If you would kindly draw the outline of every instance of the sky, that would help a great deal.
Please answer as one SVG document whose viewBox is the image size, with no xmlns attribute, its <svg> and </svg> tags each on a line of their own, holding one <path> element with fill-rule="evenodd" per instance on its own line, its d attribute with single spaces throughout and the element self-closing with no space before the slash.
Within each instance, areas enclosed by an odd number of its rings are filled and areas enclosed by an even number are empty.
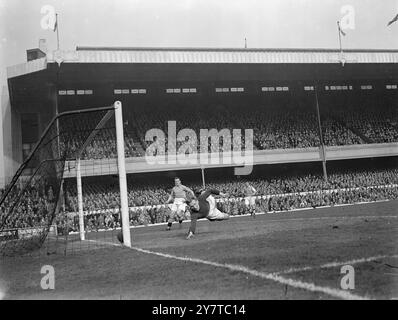
<svg viewBox="0 0 398 320">
<path fill-rule="evenodd" d="M 44 16 L 41 12 L 43 6 L 51 5 L 59 15 L 58 23 L 60 44 L 61 49 L 72 50 L 79 46 L 190 47 L 214 47 L 243 48 L 247 37 L 247 48 L 339 48 L 337 23 L 340 19 L 346 36 L 342 37 L 343 48 L 398 49 L 398 21 L 387 28 L 387 24 L 398 12 L 398 0 L 208 0 L 0 0 L 0 85 L 6 80 L 6 67 L 25 62 L 27 49 L 38 47 L 39 38 L 47 39 L 48 50 L 56 50 L 56 32 L 43 29 L 41 24 Z"/>
</svg>

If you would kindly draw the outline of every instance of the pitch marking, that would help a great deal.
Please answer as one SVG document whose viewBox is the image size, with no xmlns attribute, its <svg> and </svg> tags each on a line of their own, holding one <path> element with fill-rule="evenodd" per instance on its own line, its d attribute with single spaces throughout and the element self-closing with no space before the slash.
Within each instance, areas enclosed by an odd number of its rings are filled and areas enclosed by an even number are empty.
<svg viewBox="0 0 398 320">
<path fill-rule="evenodd" d="M 217 267 L 228 269 L 232 271 L 236 271 L 241 272 L 265 279 L 270 280 L 297 288 L 307 290 L 313 292 L 319 292 L 338 298 L 348 300 L 369 300 L 369 297 L 352 294 L 350 292 L 326 287 L 318 286 L 313 283 L 296 280 L 283 277 L 275 273 L 266 273 L 250 269 L 241 265 L 225 264 L 195 258 L 183 257 L 157 252 L 136 247 L 131 247 L 130 249 L 140 252 L 177 260 L 202 264 Z M 122 245 L 113 243 L 91 240 L 86 240 L 88 241 L 122 247 Z"/>
<path fill-rule="evenodd" d="M 332 262 L 317 266 L 308 266 L 295 268 L 291 268 L 284 271 L 277 272 L 274 274 L 286 274 L 305 271 L 316 269 L 330 268 L 335 267 L 346 265 L 352 265 L 357 264 L 374 261 L 376 260 L 388 258 L 397 258 L 398 256 L 398 255 L 379 255 L 377 256 L 372 256 L 374 257 L 356 259 L 343 262 Z"/>
</svg>

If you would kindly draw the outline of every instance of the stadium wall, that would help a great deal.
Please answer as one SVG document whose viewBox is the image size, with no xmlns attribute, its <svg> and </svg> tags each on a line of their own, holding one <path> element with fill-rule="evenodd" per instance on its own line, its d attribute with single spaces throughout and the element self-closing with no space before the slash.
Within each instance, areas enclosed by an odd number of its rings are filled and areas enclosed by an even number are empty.
<svg viewBox="0 0 398 320">
<path fill-rule="evenodd" d="M 398 155 L 398 143 L 379 143 L 377 144 L 358 145 L 346 146 L 334 146 L 326 147 L 326 159 L 330 161 L 331 160 L 342 160 L 363 158 L 395 156 Z"/>
<path fill-rule="evenodd" d="M 0 188 L 3 188 L 5 184 L 5 159 L 4 152 L 3 123 L 4 115 L 3 102 L 5 99 L 4 95 L 8 94 L 8 90 L 5 86 L 1 86 L 0 107 L 0 157 L 1 161 L 0 162 Z"/>
<path fill-rule="evenodd" d="M 382 144 L 354 145 L 348 146 L 326 147 L 326 160 L 329 161 L 335 160 L 354 159 L 378 157 L 398 156 L 398 143 L 384 143 Z M 322 161 L 321 153 L 319 148 L 306 148 L 304 149 L 266 150 L 258 150 L 253 152 L 253 165 L 270 164 L 311 162 Z M 201 164 L 198 160 L 196 164 L 181 164 L 177 163 L 173 164 L 168 163 L 152 165 L 146 162 L 145 157 L 130 158 L 126 158 L 126 169 L 127 173 L 139 173 L 163 171 L 198 169 L 202 168 L 231 167 L 239 167 L 233 159 L 223 158 L 221 154 L 218 164 L 211 163 L 210 159 L 207 155 L 210 164 Z M 117 164 L 115 159 L 109 160 L 85 160 L 81 161 L 81 176 L 97 176 L 117 174 Z M 73 161 L 66 162 L 64 178 L 76 178 L 75 162 Z"/>
<path fill-rule="evenodd" d="M 0 106 L 1 110 L 0 133 L 0 188 L 3 188 L 12 178 L 14 174 L 22 162 L 22 147 L 21 124 L 21 118 L 19 113 L 16 109 L 11 107 L 11 105 L 8 88 L 6 85 L 1 88 Z"/>
</svg>

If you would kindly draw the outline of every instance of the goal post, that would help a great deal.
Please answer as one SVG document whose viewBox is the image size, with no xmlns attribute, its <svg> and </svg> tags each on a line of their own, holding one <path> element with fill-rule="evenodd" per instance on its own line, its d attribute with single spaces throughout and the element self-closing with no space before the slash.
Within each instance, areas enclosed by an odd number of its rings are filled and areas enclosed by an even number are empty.
<svg viewBox="0 0 398 320">
<path fill-rule="evenodd" d="M 84 221 L 83 200 L 82 188 L 81 169 L 81 162 L 80 155 L 76 160 L 76 170 L 77 190 L 78 211 L 79 217 L 79 230 L 80 240 L 85 240 L 85 228 Z"/>
<path fill-rule="evenodd" d="M 122 222 L 123 244 L 128 247 L 131 247 L 130 229 L 129 216 L 128 204 L 127 187 L 127 182 L 125 164 L 124 136 L 123 124 L 122 105 L 120 101 L 116 101 L 114 105 L 115 109 L 116 136 L 117 148 L 118 175 L 119 175 L 120 202 L 121 203 L 120 208 L 121 212 Z"/>
<path fill-rule="evenodd" d="M 120 201 L 120 212 L 122 223 L 123 244 L 128 247 L 131 247 L 131 243 L 129 219 L 127 182 L 125 164 L 125 150 L 123 122 L 122 104 L 119 100 L 113 104 L 114 108 L 116 139 L 117 163 L 119 181 Z M 94 140 L 97 133 L 111 117 L 109 112 L 99 123 L 95 129 L 86 140 L 76 155 L 76 177 L 78 210 L 79 220 L 79 232 L 80 240 L 85 240 L 85 231 L 84 219 L 83 198 L 82 181 L 81 168 L 81 156 L 87 146 Z"/>
<path fill-rule="evenodd" d="M 59 113 L 52 120 L 44 131 L 31 153 L 21 165 L 0 198 L 0 256 L 19 255 L 42 248 L 46 240 L 56 239 L 57 244 L 60 235 L 66 235 L 65 242 L 76 240 L 86 240 L 90 238 L 87 232 L 94 229 L 87 229 L 86 223 L 90 223 L 88 215 L 92 210 L 85 200 L 85 178 L 91 175 L 90 171 L 100 170 L 92 175 L 101 175 L 106 179 L 118 176 L 119 184 L 113 197 L 119 198 L 113 207 L 111 220 L 112 232 L 121 227 L 125 246 L 131 247 L 127 183 L 125 164 L 125 150 L 122 103 L 118 101 L 106 107 L 83 109 Z M 77 233 L 78 238 L 67 235 Z M 61 194 L 61 187 L 65 191 Z M 66 202 L 65 206 L 59 205 Z"/>
</svg>

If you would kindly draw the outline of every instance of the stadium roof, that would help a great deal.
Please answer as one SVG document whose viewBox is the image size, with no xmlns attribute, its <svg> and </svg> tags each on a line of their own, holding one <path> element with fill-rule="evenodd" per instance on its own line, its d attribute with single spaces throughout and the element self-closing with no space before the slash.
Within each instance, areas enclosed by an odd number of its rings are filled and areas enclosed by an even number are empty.
<svg viewBox="0 0 398 320">
<path fill-rule="evenodd" d="M 169 48 L 101 47 L 76 47 L 76 62 L 87 63 L 245 63 L 336 63 L 341 57 L 340 51 L 336 49 L 289 49 L 221 48 Z M 345 59 L 360 63 L 398 63 L 398 50 L 345 50 L 343 54 Z"/>
<path fill-rule="evenodd" d="M 45 69 L 47 63 L 74 63 L 78 64 L 93 63 L 143 64 L 234 64 L 322 64 L 351 63 L 382 64 L 398 63 L 398 50 L 374 49 L 352 49 L 346 50 L 342 53 L 337 49 L 297 49 L 293 48 L 289 49 L 223 48 L 160 48 L 148 47 L 144 48 L 132 47 L 77 47 L 76 50 L 49 52 L 46 58 L 14 66 L 8 68 L 8 78 L 14 77 Z"/>
</svg>

